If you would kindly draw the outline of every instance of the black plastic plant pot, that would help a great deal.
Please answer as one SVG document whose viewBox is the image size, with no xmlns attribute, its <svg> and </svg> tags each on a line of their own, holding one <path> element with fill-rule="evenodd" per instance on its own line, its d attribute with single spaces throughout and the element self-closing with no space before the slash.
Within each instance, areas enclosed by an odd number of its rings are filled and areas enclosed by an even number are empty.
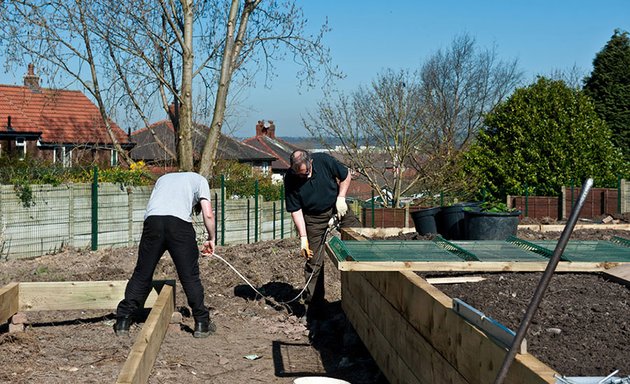
<svg viewBox="0 0 630 384">
<path fill-rule="evenodd" d="M 463 203 L 457 203 L 450 206 L 443 206 L 440 211 L 436 216 L 437 231 L 443 238 L 450 240 L 461 240 L 466 239 L 465 231 L 466 229 L 464 219 L 464 210 L 480 211 L 480 202 L 465 202 Z"/>
<path fill-rule="evenodd" d="M 520 211 L 508 212 L 486 212 L 464 211 L 464 218 L 466 229 L 466 234 L 467 240 L 504 240 L 512 235 L 516 235 L 518 227 Z"/>
<path fill-rule="evenodd" d="M 419 235 L 424 235 L 432 233 L 434 234 L 437 233 L 436 216 L 440 212 L 440 207 L 432 207 L 434 208 L 429 208 L 417 210 L 410 213 L 413 220 L 416 231 Z"/>
</svg>

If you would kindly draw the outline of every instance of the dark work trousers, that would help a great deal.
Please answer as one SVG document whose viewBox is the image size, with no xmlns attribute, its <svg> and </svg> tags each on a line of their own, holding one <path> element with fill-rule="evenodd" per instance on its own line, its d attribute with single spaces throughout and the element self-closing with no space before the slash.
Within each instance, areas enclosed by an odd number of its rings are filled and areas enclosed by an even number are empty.
<svg viewBox="0 0 630 384">
<path fill-rule="evenodd" d="M 335 213 L 335 209 L 332 208 L 325 212 L 320 214 L 304 214 L 308 241 L 310 248 L 313 252 L 313 257 L 306 262 L 304 270 L 305 280 L 308 282 L 312 272 L 313 275 L 306 287 L 304 299 L 309 308 L 309 312 L 317 311 L 318 307 L 324 304 L 325 293 L 324 280 L 324 271 L 325 247 L 324 245 L 326 240 L 325 236 L 329 221 Z M 349 209 L 339 222 L 339 227 L 361 227 L 361 224 L 354 212 Z"/>
<path fill-rule="evenodd" d="M 204 304 L 204 289 L 200 279 L 199 264 L 199 250 L 197 246 L 195 232 L 192 224 L 173 216 L 149 216 L 144 222 L 142 235 L 139 246 L 137 264 L 125 290 L 125 297 L 119 304 L 117 310 L 117 317 L 131 316 L 136 309 L 143 308 L 152 287 L 152 280 L 155 269 L 164 252 L 168 250 L 175 265 L 179 279 L 185 293 L 195 321 L 208 321 L 209 313 Z"/>
</svg>

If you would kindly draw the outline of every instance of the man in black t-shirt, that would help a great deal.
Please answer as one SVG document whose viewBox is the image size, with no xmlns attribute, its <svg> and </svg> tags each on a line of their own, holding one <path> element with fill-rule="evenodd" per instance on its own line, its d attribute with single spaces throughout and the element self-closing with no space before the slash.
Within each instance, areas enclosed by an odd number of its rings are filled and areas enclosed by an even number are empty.
<svg viewBox="0 0 630 384">
<path fill-rule="evenodd" d="M 307 307 L 307 319 L 310 320 L 318 316 L 323 304 L 325 303 L 324 274 L 323 268 L 325 235 L 331 218 L 336 215 L 339 222 L 339 227 L 360 227 L 361 225 L 355 214 L 347 207 L 345 196 L 351 181 L 351 177 L 347 167 L 328 154 L 324 153 L 311 154 L 304 150 L 296 150 L 290 156 L 290 168 L 286 174 L 284 182 L 286 201 L 286 208 L 291 214 L 301 240 L 301 255 L 306 258 L 305 271 L 305 278 L 307 282 L 304 299 Z"/>
</svg>

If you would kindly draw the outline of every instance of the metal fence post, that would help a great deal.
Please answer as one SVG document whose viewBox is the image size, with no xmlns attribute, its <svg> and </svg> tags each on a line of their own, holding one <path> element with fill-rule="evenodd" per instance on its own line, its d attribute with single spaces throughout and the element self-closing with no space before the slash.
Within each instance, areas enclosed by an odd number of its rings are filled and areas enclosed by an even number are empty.
<svg viewBox="0 0 630 384">
<path fill-rule="evenodd" d="M 221 245 L 224 246 L 225 242 L 225 188 L 225 176 L 221 174 Z"/>
<path fill-rule="evenodd" d="M 218 228 L 218 196 L 216 192 L 214 194 L 214 201 L 215 199 L 214 205 L 215 213 L 214 217 L 215 231 L 215 244 L 218 244 L 218 241 L 216 232 Z"/>
<path fill-rule="evenodd" d="M 259 187 L 258 180 L 255 180 L 255 216 L 254 231 L 255 229 L 254 240 L 256 242 L 258 242 L 258 233 L 259 225 L 258 227 L 259 215 Z"/>
<path fill-rule="evenodd" d="M 617 213 L 620 214 L 622 213 L 621 204 L 621 183 L 622 179 L 621 176 L 618 176 L 617 191 Z"/>
<path fill-rule="evenodd" d="M 281 200 L 280 221 L 281 228 L 280 231 L 280 238 L 283 239 L 284 237 L 284 187 L 281 191 L 281 195 L 280 196 Z"/>
<path fill-rule="evenodd" d="M 371 193 L 372 198 L 371 199 L 371 224 L 372 228 L 375 228 L 375 219 L 374 214 L 375 216 L 375 211 L 374 190 L 372 190 Z"/>
<path fill-rule="evenodd" d="M 528 217 L 528 187 L 526 182 L 525 185 L 525 209 L 524 216 L 527 217 Z"/>
<path fill-rule="evenodd" d="M 272 238 L 275 239 L 276 237 L 276 203 L 274 200 L 273 205 L 273 226 L 272 224 L 273 231 Z"/>
<path fill-rule="evenodd" d="M 247 244 L 251 243 L 250 242 L 250 199 L 248 198 L 247 200 L 246 217 L 247 238 Z"/>
<path fill-rule="evenodd" d="M 93 170 L 93 179 L 91 191 L 91 249 L 95 252 L 98 248 L 98 167 L 94 165 Z"/>
</svg>

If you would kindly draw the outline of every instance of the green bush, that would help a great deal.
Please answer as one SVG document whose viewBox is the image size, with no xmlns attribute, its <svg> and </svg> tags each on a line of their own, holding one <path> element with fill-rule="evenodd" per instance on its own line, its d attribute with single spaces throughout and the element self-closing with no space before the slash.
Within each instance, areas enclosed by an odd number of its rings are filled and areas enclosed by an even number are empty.
<svg viewBox="0 0 630 384">
<path fill-rule="evenodd" d="M 22 159 L 4 156 L 0 158 L 0 183 L 14 185 L 16 193 L 26 208 L 34 205 L 31 185 L 40 184 L 47 184 L 55 186 L 65 183 L 91 183 L 93 179 L 94 166 L 90 165 L 65 168 L 60 165 L 37 159 L 27 157 Z M 127 186 L 147 185 L 152 184 L 153 180 L 142 162 L 133 164 L 129 169 L 119 167 L 99 169 L 98 181 L 116 183 Z"/>
</svg>

